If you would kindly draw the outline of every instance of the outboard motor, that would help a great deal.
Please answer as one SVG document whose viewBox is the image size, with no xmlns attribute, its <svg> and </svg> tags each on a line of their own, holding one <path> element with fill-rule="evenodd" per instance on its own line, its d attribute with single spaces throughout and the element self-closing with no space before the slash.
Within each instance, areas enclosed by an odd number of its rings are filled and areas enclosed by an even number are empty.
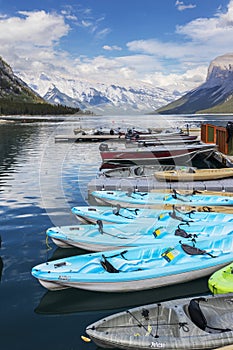
<svg viewBox="0 0 233 350">
<path fill-rule="evenodd" d="M 230 140 L 233 136 L 233 122 L 231 122 L 229 121 L 226 126 L 227 135 L 227 139 L 226 143 L 229 143 Z"/>
<path fill-rule="evenodd" d="M 102 151 L 108 151 L 109 149 L 108 144 L 104 143 L 101 143 L 99 147 L 99 150 Z"/>
</svg>

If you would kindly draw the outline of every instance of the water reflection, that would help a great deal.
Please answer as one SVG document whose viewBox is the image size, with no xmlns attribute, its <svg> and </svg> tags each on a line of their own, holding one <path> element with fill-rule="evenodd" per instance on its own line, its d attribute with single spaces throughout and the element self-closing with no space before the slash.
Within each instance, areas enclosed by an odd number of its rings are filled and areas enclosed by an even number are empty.
<svg viewBox="0 0 233 350">
<path fill-rule="evenodd" d="M 60 259 L 68 257 L 75 256 L 88 253 L 90 252 L 88 251 L 77 248 L 72 248 L 66 249 L 60 248 L 56 248 L 53 252 L 51 256 L 48 260 L 49 261 L 57 260 Z"/>
<path fill-rule="evenodd" d="M 12 168 L 12 172 L 16 171 L 15 166 L 18 162 L 16 162 L 16 157 L 23 152 L 24 146 L 27 144 L 32 146 L 36 140 L 38 132 L 38 126 L 32 126 L 30 129 L 26 128 L 21 128 L 14 123 L 10 124 L 6 123 L 6 124 L 0 123 L 0 137 L 1 141 L 0 146 L 0 174 L 4 174 L 3 175 L 8 177 L 9 169 L 14 167 L 14 171 Z"/>
<path fill-rule="evenodd" d="M 155 302 L 188 296 L 194 296 L 201 293 L 204 294 L 209 292 L 206 278 L 202 278 L 194 281 L 177 285 L 173 285 L 145 291 L 125 293 L 104 293 L 81 290 L 73 288 L 57 291 L 48 291 L 44 294 L 35 310 L 36 313 L 41 314 L 60 314 L 75 313 L 93 311 L 111 310 L 131 307 L 153 303 Z"/>
<path fill-rule="evenodd" d="M 3 265 L 3 261 L 1 257 L 0 258 L 0 282 L 2 278 Z"/>
</svg>

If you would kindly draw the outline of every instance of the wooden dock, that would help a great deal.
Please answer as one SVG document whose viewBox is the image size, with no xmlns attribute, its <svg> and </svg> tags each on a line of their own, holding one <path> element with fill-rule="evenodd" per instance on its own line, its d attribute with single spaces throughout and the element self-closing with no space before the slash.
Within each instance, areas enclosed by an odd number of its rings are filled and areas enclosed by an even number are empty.
<svg viewBox="0 0 233 350">
<path fill-rule="evenodd" d="M 162 192 L 167 190 L 171 191 L 172 189 L 181 190 L 186 190 L 192 192 L 194 189 L 202 191 L 206 191 L 229 192 L 233 192 L 233 178 L 224 179 L 218 180 L 198 181 L 188 182 L 176 182 L 172 183 L 162 182 L 159 181 L 153 176 L 142 178 L 108 178 L 99 176 L 88 183 L 88 200 L 91 205 L 97 205 L 97 203 L 91 194 L 91 192 L 98 190 L 121 190 L 125 191 L 132 190 L 136 190 L 144 192 L 156 191 L 161 190 Z"/>
<path fill-rule="evenodd" d="M 103 190 L 126 190 L 130 188 L 133 189 L 137 189 L 140 191 L 149 191 L 161 189 L 161 190 L 168 189 L 174 189 L 193 190 L 191 189 L 214 191 L 218 191 L 233 192 L 233 179 L 231 178 L 216 180 L 201 181 L 183 182 L 174 182 L 170 183 L 157 181 L 155 177 L 135 178 L 108 178 L 100 176 L 90 181 L 88 185 L 88 191 Z"/>
<path fill-rule="evenodd" d="M 55 138 L 55 142 L 94 142 L 113 141 L 121 141 L 125 142 L 125 135 L 120 135 L 122 136 L 116 135 L 109 135 L 111 134 L 105 135 L 93 135 L 87 134 L 83 135 L 82 133 L 76 133 L 78 134 L 68 135 L 56 135 Z M 158 134 L 157 134 L 151 133 L 153 134 L 141 134 L 140 137 L 142 139 L 149 139 L 158 136 Z M 196 128 L 198 129 L 190 129 L 189 131 L 190 135 L 194 135 L 200 137 L 200 128 Z M 182 131 L 185 132 L 185 130 Z"/>
</svg>

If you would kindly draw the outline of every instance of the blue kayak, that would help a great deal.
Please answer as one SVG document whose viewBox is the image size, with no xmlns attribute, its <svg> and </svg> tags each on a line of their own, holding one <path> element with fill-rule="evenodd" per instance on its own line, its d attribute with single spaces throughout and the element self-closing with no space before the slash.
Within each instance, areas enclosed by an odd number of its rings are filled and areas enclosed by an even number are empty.
<svg viewBox="0 0 233 350">
<path fill-rule="evenodd" d="M 72 213 L 77 216 L 80 221 L 86 223 L 96 223 L 98 219 L 105 223 L 115 223 L 124 224 L 136 222 L 141 222 L 139 223 L 147 222 L 148 218 L 152 219 L 156 222 L 166 222 L 166 226 L 170 222 L 174 224 L 181 222 L 199 222 L 200 220 L 207 225 L 211 222 L 212 223 L 222 223 L 233 222 L 233 214 L 229 214 L 212 212 L 199 212 L 194 210 L 188 211 L 179 210 L 175 207 L 171 210 L 159 210 L 153 209 L 133 208 L 123 208 L 118 205 L 116 207 L 104 206 L 81 206 L 72 208 Z"/>
<path fill-rule="evenodd" d="M 119 204 L 126 207 L 142 207 L 146 206 L 148 208 L 152 206 L 165 205 L 165 204 L 172 205 L 200 206 L 233 206 L 233 197 L 221 195 L 211 195 L 199 194 L 197 190 L 190 194 L 181 194 L 174 190 L 173 189 L 173 193 L 168 193 L 166 194 L 158 192 L 151 192 L 129 191 L 128 192 L 122 191 L 105 191 L 93 191 L 92 194 L 95 198 L 98 201 L 102 204 L 114 205 Z"/>
<path fill-rule="evenodd" d="M 196 243 L 205 239 L 213 240 L 233 234 L 233 227 L 232 223 L 215 225 L 210 223 L 208 226 L 204 225 L 200 222 L 193 225 L 181 223 L 177 226 L 173 224 L 169 226 L 162 226 L 158 224 L 155 224 L 153 220 L 148 219 L 147 223 L 113 224 L 103 224 L 101 220 L 98 220 L 96 225 L 84 225 L 51 227 L 46 232 L 46 233 L 56 245 L 62 248 L 67 248 L 76 247 L 91 251 L 103 251 L 115 249 L 143 246 L 150 244 L 153 245 L 160 245 L 177 244 L 182 239 L 189 243 Z"/>
<path fill-rule="evenodd" d="M 72 213 L 76 215 L 79 220 L 84 223 L 96 223 L 97 220 L 102 220 L 103 222 L 107 222 L 123 224 L 132 223 L 134 220 L 144 218 L 153 218 L 163 213 L 167 213 L 167 211 L 146 209 L 132 208 L 122 208 L 118 206 L 114 208 L 109 206 L 79 206 L 71 208 Z"/>
<path fill-rule="evenodd" d="M 65 258 L 40 264 L 32 268 L 31 274 L 46 288 L 52 290 L 57 290 L 71 287 L 102 292 L 130 292 L 155 288 L 189 281 L 209 275 L 228 264 L 233 260 L 233 240 L 231 235 L 212 241 L 208 239 L 198 242 L 196 245 L 184 243 L 182 238 L 178 244 L 169 244 L 165 246 L 146 245 L 146 246 L 79 255 Z"/>
</svg>

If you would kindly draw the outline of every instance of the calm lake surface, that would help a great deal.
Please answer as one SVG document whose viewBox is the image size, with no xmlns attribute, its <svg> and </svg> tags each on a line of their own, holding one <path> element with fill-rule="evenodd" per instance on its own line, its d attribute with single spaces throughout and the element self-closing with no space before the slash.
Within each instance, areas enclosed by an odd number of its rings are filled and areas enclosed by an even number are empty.
<svg viewBox="0 0 233 350">
<path fill-rule="evenodd" d="M 2 241 L 0 252 L 0 301 L 1 305 L 0 322 L 0 349 L 5 350 L 67 350 L 96 349 L 95 343 L 84 343 L 80 337 L 85 334 L 85 327 L 100 318 L 125 308 L 172 298 L 207 292 L 207 280 L 203 279 L 190 283 L 142 292 L 117 294 L 97 293 L 71 289 L 55 292 L 49 292 L 40 285 L 38 281 L 31 276 L 31 268 L 39 263 L 85 252 L 77 249 L 59 249 L 51 242 L 46 242 L 45 230 L 52 226 L 78 224 L 77 219 L 70 213 L 73 206 L 87 205 L 87 184 L 97 175 L 101 162 L 97 143 L 66 143 L 53 141 L 56 135 L 65 134 L 73 135 L 73 130 L 78 127 L 87 128 L 103 126 L 119 126 L 164 127 L 183 126 L 187 123 L 192 126 L 207 122 L 225 126 L 232 117 L 226 116 L 222 117 L 130 116 L 68 118 L 70 121 L 55 123 L 38 123 L 0 122 L 0 211 L 1 219 L 0 234 Z"/>
</svg>

